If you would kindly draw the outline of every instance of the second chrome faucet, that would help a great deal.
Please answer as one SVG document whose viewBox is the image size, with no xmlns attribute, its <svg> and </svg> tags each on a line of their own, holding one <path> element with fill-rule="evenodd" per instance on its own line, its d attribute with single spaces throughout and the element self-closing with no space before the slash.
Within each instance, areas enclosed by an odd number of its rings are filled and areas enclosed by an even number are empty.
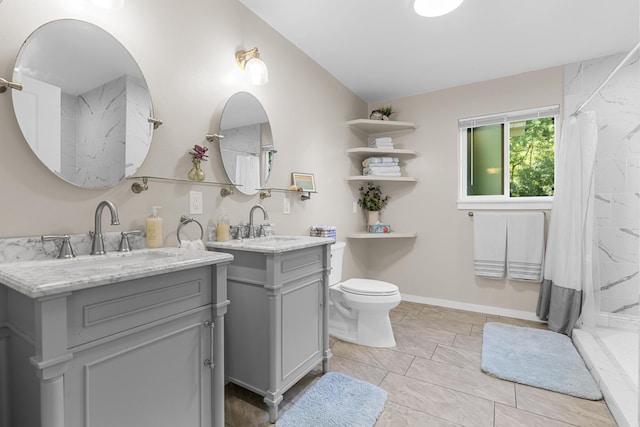
<svg viewBox="0 0 640 427">
<path fill-rule="evenodd" d="M 261 205 L 255 205 L 251 208 L 249 216 L 249 238 L 253 238 L 256 237 L 255 234 L 255 230 L 254 226 L 253 215 L 256 209 L 258 209 L 262 210 L 263 214 L 264 220 L 268 220 L 269 218 L 268 214 L 265 208 Z"/>
</svg>

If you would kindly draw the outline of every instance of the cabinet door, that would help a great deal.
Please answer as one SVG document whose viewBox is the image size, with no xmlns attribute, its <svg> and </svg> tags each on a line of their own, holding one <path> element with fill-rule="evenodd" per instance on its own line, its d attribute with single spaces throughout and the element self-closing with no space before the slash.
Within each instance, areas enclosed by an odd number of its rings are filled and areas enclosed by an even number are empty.
<svg viewBox="0 0 640 427">
<path fill-rule="evenodd" d="M 300 373 L 317 364 L 322 355 L 322 278 L 314 278 L 307 282 L 299 285 L 285 288 L 282 293 L 282 379 L 285 383 L 289 377 L 297 377 Z"/>
<path fill-rule="evenodd" d="M 69 369 L 65 376 L 65 410 L 68 426 L 105 427 L 174 427 L 199 427 L 211 425 L 211 368 L 205 365 L 205 359 L 211 360 L 211 329 L 202 325 L 212 317 L 209 309 L 173 321 L 74 353 Z"/>
</svg>

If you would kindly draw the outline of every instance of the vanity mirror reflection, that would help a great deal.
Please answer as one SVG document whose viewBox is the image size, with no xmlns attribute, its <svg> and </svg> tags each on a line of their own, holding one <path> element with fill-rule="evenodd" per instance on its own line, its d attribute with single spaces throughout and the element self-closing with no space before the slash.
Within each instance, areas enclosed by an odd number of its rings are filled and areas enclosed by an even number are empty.
<svg viewBox="0 0 640 427">
<path fill-rule="evenodd" d="M 275 151 L 270 124 L 266 113 L 259 100 L 249 93 L 245 92 L 239 92 L 230 97 L 223 110 L 220 125 L 219 146 L 223 165 L 229 180 L 235 184 L 238 191 L 248 195 L 253 195 L 266 186 L 272 170 Z"/>
<path fill-rule="evenodd" d="M 45 24 L 34 31 L 26 40 L 18 53 L 13 74 L 13 81 L 23 84 L 23 91 L 12 91 L 13 106 L 21 131 L 32 150 L 44 165 L 63 180 L 83 188 L 101 188 L 112 187 L 136 172 L 147 155 L 154 129 L 160 121 L 154 120 L 150 93 L 142 72 L 134 59 L 124 46 L 108 32 L 90 23 L 72 19 L 62 19 Z"/>
</svg>

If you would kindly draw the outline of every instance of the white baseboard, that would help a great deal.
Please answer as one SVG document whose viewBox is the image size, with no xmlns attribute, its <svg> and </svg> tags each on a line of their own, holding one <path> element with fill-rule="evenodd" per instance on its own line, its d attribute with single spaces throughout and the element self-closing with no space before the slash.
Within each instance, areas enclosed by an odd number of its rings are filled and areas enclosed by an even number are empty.
<svg viewBox="0 0 640 427">
<path fill-rule="evenodd" d="M 401 294 L 402 300 L 412 302 L 450 308 L 474 312 L 528 320 L 543 323 L 545 323 L 537 317 L 535 313 L 489 306 L 465 303 L 456 301 L 430 298 L 405 294 Z"/>
</svg>

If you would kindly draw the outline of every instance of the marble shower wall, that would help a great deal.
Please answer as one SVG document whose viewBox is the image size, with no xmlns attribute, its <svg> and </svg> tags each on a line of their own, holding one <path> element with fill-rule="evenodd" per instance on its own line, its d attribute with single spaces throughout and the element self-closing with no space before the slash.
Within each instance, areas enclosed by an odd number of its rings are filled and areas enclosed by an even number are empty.
<svg viewBox="0 0 640 427">
<path fill-rule="evenodd" d="M 640 67 L 637 53 L 613 77 L 601 91 L 584 109 L 596 111 L 599 130 L 595 169 L 595 212 L 597 224 L 599 280 L 595 285 L 599 292 L 601 312 L 640 315 L 638 291 L 640 284 L 639 270 L 640 200 Z M 564 114 L 565 118 L 575 111 L 576 107 L 588 97 L 619 63 L 626 53 L 565 65 L 565 93 Z"/>
</svg>

